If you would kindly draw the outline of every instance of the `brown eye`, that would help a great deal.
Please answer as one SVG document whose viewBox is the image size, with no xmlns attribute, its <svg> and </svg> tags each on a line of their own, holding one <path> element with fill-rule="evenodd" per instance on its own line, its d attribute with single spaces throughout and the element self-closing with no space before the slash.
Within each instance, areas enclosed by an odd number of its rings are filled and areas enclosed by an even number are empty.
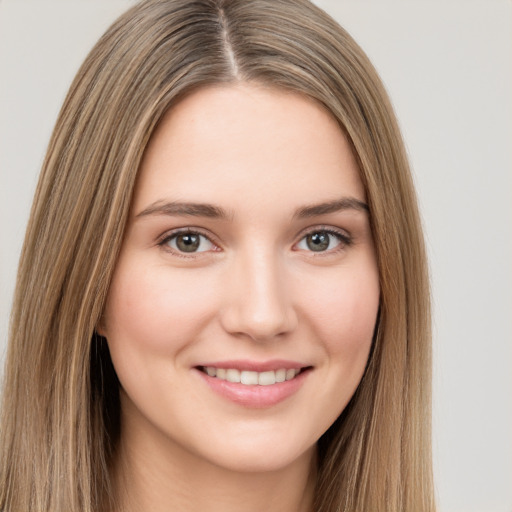
<svg viewBox="0 0 512 512">
<path fill-rule="evenodd" d="M 194 253 L 203 252 L 211 250 L 214 246 L 212 242 L 208 238 L 201 234 L 196 232 L 184 232 L 170 236 L 164 243 L 177 252 L 186 253 Z"/>
</svg>

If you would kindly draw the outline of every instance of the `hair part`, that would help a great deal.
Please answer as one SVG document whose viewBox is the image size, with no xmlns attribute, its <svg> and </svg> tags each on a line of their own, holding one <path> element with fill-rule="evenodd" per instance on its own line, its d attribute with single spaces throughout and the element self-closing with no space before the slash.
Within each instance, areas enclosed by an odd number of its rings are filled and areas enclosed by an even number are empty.
<svg viewBox="0 0 512 512">
<path fill-rule="evenodd" d="M 379 268 L 381 292 L 379 319 L 367 370 L 351 402 L 319 442 L 319 473 L 314 512 L 399 510 L 411 512 L 434 511 L 430 439 L 430 310 L 427 265 L 415 193 L 400 132 L 388 96 L 370 61 L 352 38 L 323 11 L 305 0 L 146 0 L 120 17 L 97 43 L 78 72 L 62 108 L 48 148 L 34 200 L 20 262 L 10 330 L 0 431 L 0 509 L 60 512 L 110 510 L 115 504 L 111 470 L 119 435 L 119 386 L 104 339 L 96 334 L 123 237 L 140 163 L 149 139 L 165 113 L 186 95 L 202 87 L 246 81 L 312 97 L 334 116 L 351 143 L 366 191 Z"/>
</svg>

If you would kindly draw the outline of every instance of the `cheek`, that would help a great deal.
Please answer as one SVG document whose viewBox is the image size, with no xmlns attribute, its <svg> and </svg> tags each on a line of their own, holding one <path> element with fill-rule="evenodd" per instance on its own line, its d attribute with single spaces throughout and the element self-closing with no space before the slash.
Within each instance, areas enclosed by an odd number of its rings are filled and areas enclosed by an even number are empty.
<svg viewBox="0 0 512 512">
<path fill-rule="evenodd" d="M 201 279 L 191 279 L 187 271 L 176 271 L 163 267 L 154 267 L 137 264 L 120 263 L 110 289 L 105 315 L 106 334 L 110 345 L 122 344 L 124 349 L 132 348 L 148 354 L 175 352 L 188 343 L 210 317 L 210 313 L 215 310 L 213 288 Z"/>
<path fill-rule="evenodd" d="M 352 363 L 362 362 L 364 367 L 372 341 L 379 307 L 380 291 L 378 273 L 374 266 L 364 266 L 360 271 L 354 269 L 343 271 L 343 277 L 338 275 L 317 285 L 309 307 L 310 311 L 309 317 L 313 323 L 325 349 L 336 361 L 340 360 L 348 369 Z"/>
<path fill-rule="evenodd" d="M 360 382 L 365 370 L 372 342 L 379 306 L 380 293 L 378 272 L 374 264 L 358 266 L 354 265 L 334 269 L 331 276 L 323 276 L 308 284 L 315 293 L 303 294 L 302 310 L 307 319 L 311 339 L 316 339 L 321 384 L 316 387 L 309 398 L 311 415 L 317 419 L 311 425 L 311 437 L 317 439 L 331 426 L 350 401 Z"/>
</svg>

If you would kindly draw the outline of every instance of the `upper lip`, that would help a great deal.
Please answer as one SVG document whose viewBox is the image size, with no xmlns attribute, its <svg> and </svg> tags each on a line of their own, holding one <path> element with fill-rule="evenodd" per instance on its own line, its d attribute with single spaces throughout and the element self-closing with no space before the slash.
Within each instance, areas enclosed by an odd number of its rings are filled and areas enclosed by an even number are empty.
<svg viewBox="0 0 512 512">
<path fill-rule="evenodd" d="M 254 371 L 258 372 L 273 371 L 281 369 L 295 369 L 299 370 L 309 366 L 296 361 L 277 359 L 264 361 L 238 360 L 214 361 L 201 363 L 196 367 L 210 367 L 226 369 L 237 369 L 241 371 Z"/>
</svg>

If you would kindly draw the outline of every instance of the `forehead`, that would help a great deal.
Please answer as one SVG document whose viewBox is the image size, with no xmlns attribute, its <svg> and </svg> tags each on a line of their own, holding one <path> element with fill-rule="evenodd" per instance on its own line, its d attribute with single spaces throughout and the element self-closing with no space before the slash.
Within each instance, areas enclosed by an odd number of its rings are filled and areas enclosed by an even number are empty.
<svg viewBox="0 0 512 512">
<path fill-rule="evenodd" d="M 202 88 L 186 97 L 168 112 L 153 135 L 143 158 L 134 201 L 134 210 L 144 208 L 149 203 L 170 198 L 223 203 L 230 208 L 249 206 L 252 200 L 257 205 L 276 203 L 293 208 L 298 203 L 327 200 L 349 195 L 361 200 L 365 197 L 356 162 L 348 141 L 332 115 L 316 102 L 300 94 L 246 84 Z"/>
</svg>

